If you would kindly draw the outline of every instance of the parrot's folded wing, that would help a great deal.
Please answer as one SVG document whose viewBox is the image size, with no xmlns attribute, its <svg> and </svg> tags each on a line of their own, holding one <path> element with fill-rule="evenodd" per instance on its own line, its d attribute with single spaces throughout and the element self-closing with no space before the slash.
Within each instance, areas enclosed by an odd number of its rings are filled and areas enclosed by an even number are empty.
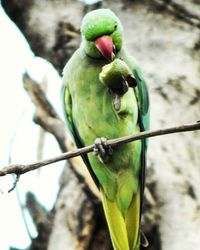
<svg viewBox="0 0 200 250">
<path fill-rule="evenodd" d="M 136 66 L 134 70 L 134 75 L 137 82 L 137 90 L 136 95 L 138 100 L 139 108 L 139 116 L 141 129 L 144 131 L 149 129 L 149 96 L 147 86 L 145 80 L 144 80 L 142 72 L 139 66 Z"/>
<path fill-rule="evenodd" d="M 139 66 L 137 65 L 134 70 L 134 75 L 137 82 L 137 84 L 136 95 L 139 107 L 139 122 L 141 131 L 145 131 L 149 129 L 149 123 L 150 125 L 149 118 L 149 96 L 147 86 L 145 80 L 144 80 L 142 72 Z M 144 191 L 145 183 L 145 177 L 146 159 L 147 143 L 147 139 L 143 139 L 142 142 L 142 146 L 141 163 L 140 178 L 141 192 L 140 197 L 141 195 L 141 201 L 140 216 L 142 213 L 142 208 Z"/>
<path fill-rule="evenodd" d="M 66 83 L 64 83 L 62 87 L 61 93 L 61 97 L 63 109 L 65 116 L 65 120 L 70 133 L 71 133 L 72 137 L 73 140 L 74 138 L 74 141 L 77 147 L 80 148 L 85 146 L 87 145 L 83 145 L 79 137 L 73 122 L 72 113 L 72 105 L 71 98 L 68 87 Z M 92 177 L 92 178 L 97 186 L 98 187 L 99 187 L 99 183 L 92 169 L 87 156 L 86 154 L 82 154 L 81 156 L 89 171 Z"/>
</svg>

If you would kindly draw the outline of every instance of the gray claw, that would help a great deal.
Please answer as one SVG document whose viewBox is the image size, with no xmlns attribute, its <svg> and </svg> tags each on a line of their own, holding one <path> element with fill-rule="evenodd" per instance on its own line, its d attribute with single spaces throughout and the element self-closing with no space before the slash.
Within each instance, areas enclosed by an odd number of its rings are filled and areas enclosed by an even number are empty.
<svg viewBox="0 0 200 250">
<path fill-rule="evenodd" d="M 99 150 L 96 146 L 96 143 L 93 149 L 93 154 L 97 156 L 99 154 Z"/>
<path fill-rule="evenodd" d="M 96 138 L 94 144 L 95 144 L 94 149 L 93 151 L 94 155 L 98 155 L 98 156 L 103 163 L 105 163 L 109 162 L 110 159 L 112 155 L 113 151 L 111 147 L 107 144 L 107 139 L 103 137 L 99 138 Z"/>
<path fill-rule="evenodd" d="M 107 139 L 105 137 L 101 137 L 101 140 L 103 144 L 105 149 L 106 149 L 106 153 L 110 156 L 112 156 L 113 152 L 113 150 L 109 144 L 108 146 Z"/>
</svg>

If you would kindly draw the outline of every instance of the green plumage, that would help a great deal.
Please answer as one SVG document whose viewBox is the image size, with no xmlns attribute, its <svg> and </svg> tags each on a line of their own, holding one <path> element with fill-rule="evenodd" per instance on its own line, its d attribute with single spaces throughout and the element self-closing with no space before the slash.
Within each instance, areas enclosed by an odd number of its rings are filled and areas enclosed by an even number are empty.
<svg viewBox="0 0 200 250">
<path fill-rule="evenodd" d="M 101 9 L 89 13 L 83 21 L 82 26 L 83 43 L 68 62 L 63 71 L 63 87 L 62 96 L 63 106 L 68 126 L 78 147 L 89 145 L 94 143 L 95 139 L 102 136 L 110 139 L 133 134 L 148 129 L 149 124 L 148 107 L 148 94 L 144 80 L 141 71 L 133 58 L 129 56 L 122 44 L 122 30 L 121 25 L 118 19 L 110 10 Z M 134 250 L 139 249 L 139 233 L 141 210 L 141 205 L 144 187 L 144 176 L 146 160 L 146 140 L 121 145 L 115 148 L 112 156 L 109 162 L 105 164 L 99 158 L 92 154 L 83 157 L 85 162 L 101 193 L 103 205 L 113 244 L 115 250 Z M 105 31 L 106 36 L 109 28 L 109 34 L 112 38 L 114 43 L 118 44 L 115 58 L 122 58 L 136 79 L 137 84 L 137 88 L 129 88 L 128 91 L 121 96 L 121 102 L 120 109 L 116 110 L 113 105 L 114 96 L 109 93 L 107 86 L 100 81 L 99 77 L 103 66 L 110 63 L 101 56 L 95 47 L 93 38 L 104 35 L 104 21 L 108 27 Z M 88 25 L 90 18 L 95 21 L 92 25 Z M 89 40 L 87 44 L 87 37 Z"/>
</svg>

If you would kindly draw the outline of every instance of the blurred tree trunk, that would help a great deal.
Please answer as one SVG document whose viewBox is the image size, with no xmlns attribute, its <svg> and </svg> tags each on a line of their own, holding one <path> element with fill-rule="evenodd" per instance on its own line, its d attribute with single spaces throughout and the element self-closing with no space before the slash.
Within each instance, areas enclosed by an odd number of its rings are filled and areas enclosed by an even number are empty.
<svg viewBox="0 0 200 250">
<path fill-rule="evenodd" d="M 199 120 L 200 98 L 200 1 L 189 0 L 183 1 L 177 0 L 105 1 L 101 6 L 111 8 L 118 15 L 124 25 L 126 44 L 131 54 L 137 58 L 146 76 L 151 98 L 151 128 L 157 128 Z M 147 177 L 147 186 L 143 222 L 143 229 L 150 242 L 150 246 L 146 249 L 181 250 L 199 250 L 200 222 L 200 176 L 199 131 L 185 134 L 179 134 L 150 140 L 149 147 Z M 79 30 L 81 20 L 87 9 L 82 3 L 70 0 L 56 0 L 40 1 L 32 0 L 10 1 L 2 0 L 2 5 L 9 16 L 15 22 L 27 39 L 34 53 L 49 60 L 60 73 L 75 49 L 79 46 L 80 40 Z M 98 249 L 111 249 L 111 247 L 106 225 L 98 198 L 90 190 L 83 176 L 68 165 L 64 172 L 58 198 L 55 205 L 54 216 L 50 216 L 53 226 L 49 233 L 45 249 L 53 250 Z M 41 247 L 31 247 L 35 250 Z"/>
</svg>

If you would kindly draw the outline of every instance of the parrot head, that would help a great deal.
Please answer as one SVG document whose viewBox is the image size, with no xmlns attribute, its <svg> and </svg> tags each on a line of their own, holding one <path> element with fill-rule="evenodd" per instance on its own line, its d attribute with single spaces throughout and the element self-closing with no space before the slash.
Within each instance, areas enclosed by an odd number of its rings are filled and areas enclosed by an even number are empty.
<svg viewBox="0 0 200 250">
<path fill-rule="evenodd" d="M 88 13 L 83 19 L 81 24 L 82 42 L 85 51 L 88 56 L 95 58 L 101 58 L 103 57 L 109 61 L 112 61 L 114 58 L 116 53 L 121 49 L 122 45 L 123 29 L 119 19 L 117 17 L 111 10 L 107 9 L 98 9 Z"/>
</svg>

